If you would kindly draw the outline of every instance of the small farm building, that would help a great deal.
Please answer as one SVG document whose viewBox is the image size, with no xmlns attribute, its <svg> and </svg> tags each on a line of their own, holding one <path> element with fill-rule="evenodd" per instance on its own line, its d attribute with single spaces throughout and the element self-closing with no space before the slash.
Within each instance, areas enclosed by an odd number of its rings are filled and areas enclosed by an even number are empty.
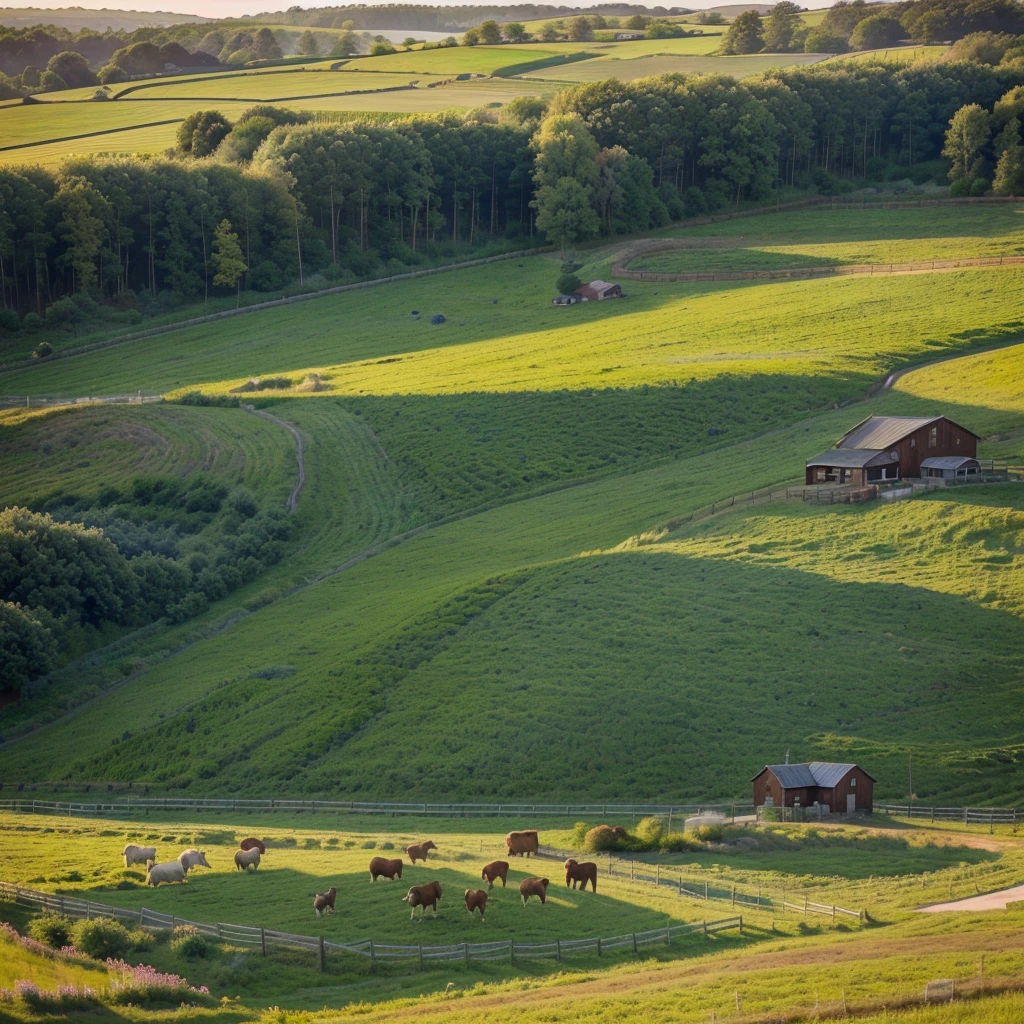
<svg viewBox="0 0 1024 1024">
<path fill-rule="evenodd" d="M 859 423 L 837 442 L 835 447 L 806 462 L 806 484 L 849 484 L 859 486 L 904 478 L 924 476 L 924 464 L 926 460 L 954 458 L 976 463 L 978 435 L 943 416 L 923 417 L 883 416 L 873 415 Z"/>
<path fill-rule="evenodd" d="M 579 303 L 579 302 L 583 301 L 577 294 L 567 295 L 562 295 L 555 297 L 552 301 L 553 306 L 566 306 Z"/>
<path fill-rule="evenodd" d="M 643 32 L 630 32 L 617 32 L 613 38 L 617 41 L 641 40 L 646 38 L 645 33 Z"/>
<path fill-rule="evenodd" d="M 820 762 L 798 764 L 767 765 L 752 780 L 755 807 L 764 806 L 770 797 L 775 806 L 808 808 L 816 804 L 828 808 L 831 813 L 843 814 L 872 811 L 874 778 L 855 764 Z"/>
<path fill-rule="evenodd" d="M 963 479 L 980 472 L 980 464 L 977 459 L 959 456 L 946 456 L 944 457 L 931 457 L 924 460 L 921 464 L 921 478 L 956 479 Z"/>
<path fill-rule="evenodd" d="M 573 294 L 578 296 L 580 301 L 598 301 L 622 297 L 622 291 L 619 285 L 600 280 L 596 280 L 580 287 Z"/>
</svg>

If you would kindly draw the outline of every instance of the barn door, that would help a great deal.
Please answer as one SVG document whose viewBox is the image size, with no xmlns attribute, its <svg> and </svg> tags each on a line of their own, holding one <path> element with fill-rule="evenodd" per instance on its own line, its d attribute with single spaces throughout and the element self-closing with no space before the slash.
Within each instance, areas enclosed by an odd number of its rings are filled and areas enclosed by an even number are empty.
<svg viewBox="0 0 1024 1024">
<path fill-rule="evenodd" d="M 847 805 L 846 810 L 848 814 L 853 814 L 856 809 L 856 793 L 847 793 Z"/>
</svg>

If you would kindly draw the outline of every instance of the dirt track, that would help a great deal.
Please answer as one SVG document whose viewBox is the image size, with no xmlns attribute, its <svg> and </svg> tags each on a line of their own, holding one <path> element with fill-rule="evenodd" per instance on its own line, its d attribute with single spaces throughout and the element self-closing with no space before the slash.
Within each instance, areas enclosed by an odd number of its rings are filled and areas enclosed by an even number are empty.
<svg viewBox="0 0 1024 1024">
<path fill-rule="evenodd" d="M 929 913 L 952 912 L 970 912 L 1005 909 L 1008 903 L 1024 901 L 1024 884 L 1014 887 L 973 897 L 932 905 L 920 908 L 920 912 Z"/>
</svg>

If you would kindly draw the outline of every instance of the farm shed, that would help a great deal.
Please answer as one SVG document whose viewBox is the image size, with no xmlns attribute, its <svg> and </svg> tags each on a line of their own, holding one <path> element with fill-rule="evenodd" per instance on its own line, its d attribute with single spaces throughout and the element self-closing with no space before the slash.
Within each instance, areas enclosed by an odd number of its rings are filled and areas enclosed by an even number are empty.
<svg viewBox="0 0 1024 1024">
<path fill-rule="evenodd" d="M 769 797 L 775 806 L 793 807 L 798 806 L 806 808 L 818 804 L 829 809 L 831 813 L 845 814 L 860 811 L 870 813 L 873 808 L 873 786 L 875 779 L 856 764 L 821 762 L 799 764 L 767 765 L 752 778 L 755 807 L 763 806 Z"/>
<path fill-rule="evenodd" d="M 600 280 L 596 280 L 580 287 L 573 294 L 579 297 L 579 301 L 598 301 L 622 297 L 622 291 L 619 285 Z"/>
<path fill-rule="evenodd" d="M 614 38 L 617 41 L 622 41 L 641 40 L 646 38 L 645 33 L 643 32 L 616 32 Z"/>
<path fill-rule="evenodd" d="M 942 479 L 956 479 L 965 478 L 980 472 L 980 463 L 975 458 L 956 456 L 926 458 L 921 464 L 921 478 Z"/>
<path fill-rule="evenodd" d="M 922 462 L 930 458 L 953 457 L 976 459 L 978 435 L 943 416 L 923 417 L 881 416 L 873 415 L 859 423 L 838 441 L 835 447 L 808 461 L 805 466 L 806 484 L 835 483 L 859 486 L 890 480 L 922 476 Z"/>
<path fill-rule="evenodd" d="M 567 295 L 562 295 L 555 297 L 552 301 L 553 306 L 566 306 L 579 303 L 582 299 L 577 294 Z"/>
</svg>

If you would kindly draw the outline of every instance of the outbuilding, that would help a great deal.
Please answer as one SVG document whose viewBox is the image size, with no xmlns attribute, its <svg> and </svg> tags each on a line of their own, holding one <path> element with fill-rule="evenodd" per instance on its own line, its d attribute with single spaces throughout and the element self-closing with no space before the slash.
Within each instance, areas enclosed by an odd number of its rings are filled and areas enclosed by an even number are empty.
<svg viewBox="0 0 1024 1024">
<path fill-rule="evenodd" d="M 873 805 L 873 786 L 875 779 L 857 765 L 848 763 L 812 762 L 799 764 L 767 765 L 752 778 L 754 806 L 759 808 L 769 802 L 775 806 L 808 808 L 816 804 L 828 808 L 830 813 L 847 814 L 858 812 L 872 813 Z"/>
<path fill-rule="evenodd" d="M 598 301 L 623 297 L 620 285 L 600 280 L 596 280 L 577 288 L 573 295 L 578 296 L 580 301 Z"/>
<path fill-rule="evenodd" d="M 978 460 L 970 457 L 946 456 L 926 458 L 921 464 L 921 479 L 939 479 L 950 480 L 965 479 L 978 473 L 981 468 Z"/>
<path fill-rule="evenodd" d="M 555 297 L 552 301 L 553 306 L 568 306 L 583 301 L 580 297 L 574 294 L 569 295 L 563 294 Z"/>
<path fill-rule="evenodd" d="M 860 422 L 838 440 L 834 448 L 805 462 L 806 484 L 849 484 L 861 486 L 905 478 L 922 477 L 923 462 L 930 459 L 951 457 L 976 461 L 978 435 L 943 416 L 917 417 L 873 415 Z"/>
</svg>

